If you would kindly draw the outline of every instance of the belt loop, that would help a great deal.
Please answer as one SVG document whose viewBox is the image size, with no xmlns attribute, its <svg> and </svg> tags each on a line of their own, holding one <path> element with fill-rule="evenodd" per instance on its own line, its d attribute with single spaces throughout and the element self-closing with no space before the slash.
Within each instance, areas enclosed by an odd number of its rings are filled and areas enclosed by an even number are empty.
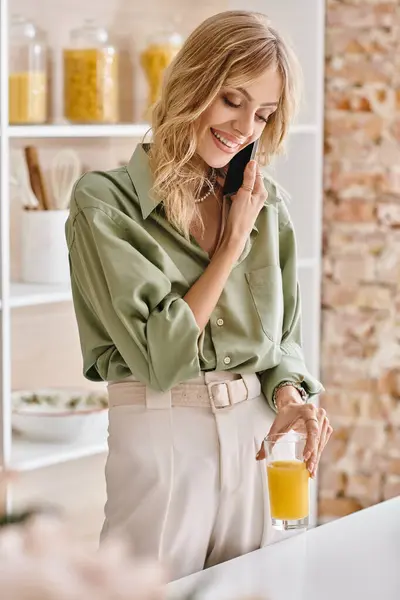
<svg viewBox="0 0 400 600">
<path fill-rule="evenodd" d="M 172 405 L 172 397 L 171 390 L 164 392 L 158 391 L 146 386 L 146 407 L 149 409 L 170 409 Z"/>
<path fill-rule="evenodd" d="M 213 379 L 213 372 L 211 371 L 202 372 L 204 373 L 204 383 L 207 385 L 211 383 L 212 383 Z"/>
<path fill-rule="evenodd" d="M 241 376 L 247 392 L 247 399 L 256 397 L 262 393 L 260 380 L 256 374 L 241 374 Z"/>
<path fill-rule="evenodd" d="M 250 377 L 245 374 L 241 374 L 241 377 L 246 390 L 246 400 L 248 400 L 250 396 L 250 390 L 252 378 L 252 376 L 250 376 Z"/>
</svg>

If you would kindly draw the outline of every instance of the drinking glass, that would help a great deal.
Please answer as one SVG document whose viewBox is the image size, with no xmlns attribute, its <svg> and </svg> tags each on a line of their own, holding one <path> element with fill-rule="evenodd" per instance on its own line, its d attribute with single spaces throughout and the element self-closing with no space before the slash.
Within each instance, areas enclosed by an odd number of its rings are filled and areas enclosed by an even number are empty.
<svg viewBox="0 0 400 600">
<path fill-rule="evenodd" d="M 306 435 L 291 431 L 287 434 L 269 435 L 264 439 L 270 508 L 273 527 L 282 530 L 294 530 L 306 528 L 309 523 L 309 472 L 303 457 L 306 440 Z"/>
</svg>

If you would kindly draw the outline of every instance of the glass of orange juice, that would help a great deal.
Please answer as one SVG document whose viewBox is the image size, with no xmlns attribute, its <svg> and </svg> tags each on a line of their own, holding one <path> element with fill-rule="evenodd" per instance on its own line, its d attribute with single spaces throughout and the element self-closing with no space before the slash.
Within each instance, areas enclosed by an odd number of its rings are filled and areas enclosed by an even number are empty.
<svg viewBox="0 0 400 600">
<path fill-rule="evenodd" d="M 306 441 L 306 436 L 292 431 L 286 434 L 267 436 L 264 440 L 271 516 L 273 527 L 283 530 L 301 529 L 308 527 L 309 511 L 309 472 L 303 458 Z"/>
</svg>

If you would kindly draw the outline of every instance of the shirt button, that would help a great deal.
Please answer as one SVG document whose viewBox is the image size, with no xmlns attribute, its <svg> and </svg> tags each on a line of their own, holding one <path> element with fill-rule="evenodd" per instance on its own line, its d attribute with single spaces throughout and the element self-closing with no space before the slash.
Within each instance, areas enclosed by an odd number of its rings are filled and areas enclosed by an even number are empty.
<svg viewBox="0 0 400 600">
<path fill-rule="evenodd" d="M 225 365 L 229 365 L 231 361 L 231 358 L 228 356 L 224 358 L 224 363 Z"/>
<path fill-rule="evenodd" d="M 224 320 L 222 318 L 218 318 L 220 319 L 217 319 L 217 325 L 219 326 L 223 326 L 224 324 Z"/>
</svg>

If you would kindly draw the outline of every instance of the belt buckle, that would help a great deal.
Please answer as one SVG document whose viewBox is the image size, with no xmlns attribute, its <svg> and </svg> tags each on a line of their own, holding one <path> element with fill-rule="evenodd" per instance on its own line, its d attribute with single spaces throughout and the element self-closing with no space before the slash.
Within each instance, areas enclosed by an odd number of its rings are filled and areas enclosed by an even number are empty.
<svg viewBox="0 0 400 600">
<path fill-rule="evenodd" d="M 229 407 L 233 405 L 232 399 L 230 391 L 229 381 L 225 382 L 220 381 L 222 382 L 212 382 L 207 384 L 207 386 L 209 398 L 211 405 L 212 410 L 214 413 L 218 410 L 224 409 Z M 215 403 L 214 397 L 212 392 L 212 388 L 220 385 L 225 385 L 227 391 L 227 395 L 228 399 L 229 402 L 227 406 L 216 406 Z"/>
</svg>

